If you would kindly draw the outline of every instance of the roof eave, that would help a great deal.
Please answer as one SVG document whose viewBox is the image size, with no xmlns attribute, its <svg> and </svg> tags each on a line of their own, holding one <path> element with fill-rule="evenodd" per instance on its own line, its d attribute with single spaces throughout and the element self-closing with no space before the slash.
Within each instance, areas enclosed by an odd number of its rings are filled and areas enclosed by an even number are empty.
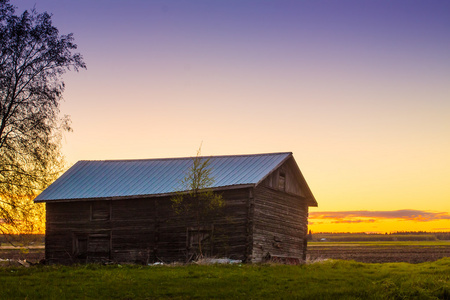
<svg viewBox="0 0 450 300">
<path fill-rule="evenodd" d="M 42 199 L 34 200 L 35 203 L 45 203 L 49 202 L 52 203 L 61 202 L 96 201 L 120 200 L 139 199 L 161 197 L 168 197 L 176 195 L 178 193 L 186 193 L 190 191 L 180 191 L 178 192 L 156 194 L 135 195 L 121 196 L 102 197 L 82 198 L 58 199 Z M 241 184 L 237 185 L 233 185 L 210 188 L 214 191 L 222 191 L 236 189 L 240 189 L 254 187 L 256 184 Z"/>
<path fill-rule="evenodd" d="M 308 201 L 308 206 L 311 207 L 318 207 L 318 204 L 316 200 L 314 199 L 316 198 L 309 198 Z"/>
</svg>

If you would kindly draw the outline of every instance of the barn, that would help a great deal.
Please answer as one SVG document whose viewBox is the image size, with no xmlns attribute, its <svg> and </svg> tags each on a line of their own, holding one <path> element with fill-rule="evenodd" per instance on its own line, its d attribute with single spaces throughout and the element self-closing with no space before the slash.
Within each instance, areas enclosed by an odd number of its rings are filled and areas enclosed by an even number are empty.
<svg viewBox="0 0 450 300">
<path fill-rule="evenodd" d="M 210 176 L 214 178 L 213 191 L 222 195 L 225 204 L 222 214 L 212 221 L 207 228 L 195 228 L 190 218 L 178 214 L 174 211 L 171 200 L 193 163 L 193 157 L 181 158 L 130 160 L 79 161 L 33 200 L 46 205 L 45 255 L 47 262 L 64 264 L 94 262 L 143 263 L 185 261 L 189 259 L 196 240 L 193 236 L 201 234 L 205 239 L 209 238 L 207 254 L 216 257 L 226 257 L 247 262 L 259 262 L 269 259 L 285 262 L 301 262 L 305 260 L 308 217 L 308 207 L 318 205 L 291 152 L 278 153 L 200 157 L 209 160 Z"/>
</svg>

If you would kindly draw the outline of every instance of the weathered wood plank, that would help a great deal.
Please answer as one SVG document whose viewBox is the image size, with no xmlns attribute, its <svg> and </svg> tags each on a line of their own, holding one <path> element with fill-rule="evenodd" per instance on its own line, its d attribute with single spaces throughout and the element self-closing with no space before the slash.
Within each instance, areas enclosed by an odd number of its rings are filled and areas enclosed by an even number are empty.
<svg viewBox="0 0 450 300">
<path fill-rule="evenodd" d="M 76 252 L 76 238 L 82 235 L 87 244 L 88 253 L 107 255 L 109 259 L 119 262 L 149 262 L 164 259 L 164 261 L 185 261 L 187 251 L 187 228 L 196 226 L 192 218 L 175 214 L 171 206 L 170 197 L 154 197 L 149 199 L 142 198 L 126 200 L 120 200 L 47 203 L 47 209 L 46 258 L 53 262 L 64 263 L 82 262 L 88 259 Z M 248 211 L 247 206 L 248 188 L 243 189 L 222 191 L 225 200 L 225 208 L 221 217 L 214 221 L 214 254 L 227 255 L 234 257 L 245 257 L 248 245 Z M 99 238 L 99 232 L 108 232 Z M 110 243 L 105 242 L 109 237 Z"/>
<path fill-rule="evenodd" d="M 255 188 L 253 242 L 252 262 L 262 261 L 266 255 L 295 258 L 302 257 L 304 253 L 303 244 L 307 230 L 307 215 L 308 207 L 304 198 L 300 196 L 296 196 L 263 185 Z"/>
</svg>

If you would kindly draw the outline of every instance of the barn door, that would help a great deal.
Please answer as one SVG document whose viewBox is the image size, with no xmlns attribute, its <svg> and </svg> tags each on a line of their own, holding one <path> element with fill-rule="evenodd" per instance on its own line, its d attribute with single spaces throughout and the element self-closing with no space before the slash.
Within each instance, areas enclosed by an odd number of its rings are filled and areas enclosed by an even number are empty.
<svg viewBox="0 0 450 300">
<path fill-rule="evenodd" d="M 105 262 L 110 260 L 111 256 L 111 235 L 110 231 L 104 231 L 100 232 L 80 233 L 74 233 L 73 250 L 74 258 L 79 261 L 86 262 Z"/>
<path fill-rule="evenodd" d="M 84 260 L 87 258 L 88 238 L 88 234 L 84 233 L 74 233 L 73 238 L 73 258 L 76 260 Z"/>
<path fill-rule="evenodd" d="M 187 249 L 187 260 L 189 261 L 206 256 L 211 256 L 213 249 L 213 226 L 209 227 L 187 227 L 187 239 L 186 243 Z"/>
<path fill-rule="evenodd" d="M 105 232 L 103 233 L 94 233 L 89 235 L 88 243 L 87 248 L 87 255 L 88 261 L 97 262 L 108 261 L 110 260 L 111 244 L 111 237 L 110 232 Z"/>
</svg>

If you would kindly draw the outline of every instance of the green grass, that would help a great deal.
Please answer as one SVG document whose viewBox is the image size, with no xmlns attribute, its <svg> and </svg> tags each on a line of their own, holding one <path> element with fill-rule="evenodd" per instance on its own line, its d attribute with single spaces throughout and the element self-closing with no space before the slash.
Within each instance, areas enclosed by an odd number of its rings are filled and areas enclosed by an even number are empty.
<svg viewBox="0 0 450 300">
<path fill-rule="evenodd" d="M 145 299 L 168 298 L 180 299 L 203 298 L 272 299 L 450 299 L 450 257 L 432 263 L 414 264 L 399 263 L 383 264 L 366 264 L 349 261 L 328 261 L 307 265 L 296 266 L 274 265 L 220 265 L 200 266 L 196 265 L 178 266 L 125 266 L 115 265 L 107 266 L 91 265 L 70 267 L 64 266 L 42 266 L 26 268 L 0 268 L 0 299 Z"/>
</svg>

